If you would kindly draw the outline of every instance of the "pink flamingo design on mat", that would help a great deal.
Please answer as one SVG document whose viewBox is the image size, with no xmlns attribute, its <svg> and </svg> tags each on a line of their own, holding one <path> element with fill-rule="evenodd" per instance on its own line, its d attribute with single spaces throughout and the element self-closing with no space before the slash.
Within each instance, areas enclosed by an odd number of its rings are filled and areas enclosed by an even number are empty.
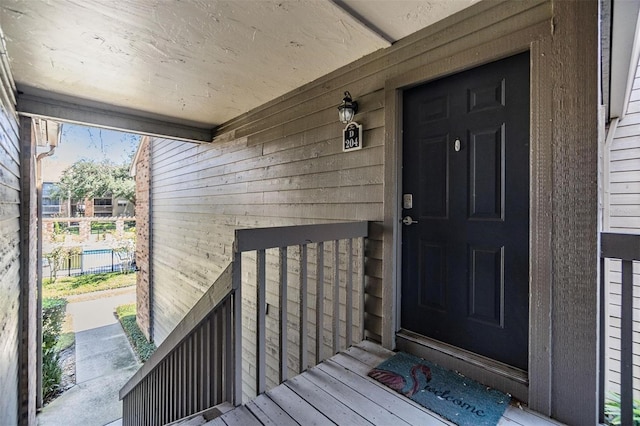
<svg viewBox="0 0 640 426">
<path fill-rule="evenodd" d="M 392 372 L 379 369 L 373 369 L 367 374 L 372 378 L 384 384 L 397 392 L 402 393 L 402 389 L 407 385 L 405 379 L 402 375 Z M 427 384 L 431 379 L 431 371 L 429 367 L 421 364 L 416 364 L 411 368 L 410 373 L 413 383 L 410 389 L 404 393 L 405 396 L 410 397 L 418 391 L 419 384 L 418 379 L 418 372 L 422 373 L 425 377 Z"/>
</svg>

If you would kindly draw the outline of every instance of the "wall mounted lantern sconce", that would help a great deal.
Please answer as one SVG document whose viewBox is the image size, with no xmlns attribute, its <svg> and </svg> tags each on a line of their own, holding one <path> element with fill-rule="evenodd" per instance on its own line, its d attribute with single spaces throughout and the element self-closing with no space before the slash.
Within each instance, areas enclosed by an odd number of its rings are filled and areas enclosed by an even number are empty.
<svg viewBox="0 0 640 426">
<path fill-rule="evenodd" d="M 339 114 L 339 118 L 342 123 L 350 123 L 353 119 L 358 110 L 358 103 L 352 100 L 350 93 L 347 91 L 344 92 L 345 97 L 343 98 L 342 102 L 338 107 Z"/>
</svg>

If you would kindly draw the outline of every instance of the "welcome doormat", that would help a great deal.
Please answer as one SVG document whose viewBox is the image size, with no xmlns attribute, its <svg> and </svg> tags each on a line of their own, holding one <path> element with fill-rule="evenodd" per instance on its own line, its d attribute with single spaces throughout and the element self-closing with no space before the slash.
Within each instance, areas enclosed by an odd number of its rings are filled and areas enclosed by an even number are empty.
<svg viewBox="0 0 640 426">
<path fill-rule="evenodd" d="M 510 401 L 510 396 L 502 392 L 487 387 L 471 379 L 414 356 L 400 352 L 371 370 L 368 375 L 383 384 L 410 398 L 419 404 L 460 426 L 494 426 L 498 423 Z"/>
</svg>

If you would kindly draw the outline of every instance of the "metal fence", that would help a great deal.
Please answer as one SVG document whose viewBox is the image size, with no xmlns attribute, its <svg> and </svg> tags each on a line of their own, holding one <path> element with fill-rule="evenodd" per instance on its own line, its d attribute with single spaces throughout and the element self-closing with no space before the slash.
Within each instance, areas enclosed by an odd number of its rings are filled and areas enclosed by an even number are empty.
<svg viewBox="0 0 640 426">
<path fill-rule="evenodd" d="M 68 276 L 77 276 L 81 275 L 114 272 L 131 272 L 136 270 L 135 257 L 133 253 L 129 252 L 116 251 L 112 249 L 95 249 L 81 252 L 62 259 L 57 271 L 57 277 Z M 47 277 L 52 275 L 51 265 L 46 258 L 43 261 L 43 276 Z"/>
</svg>

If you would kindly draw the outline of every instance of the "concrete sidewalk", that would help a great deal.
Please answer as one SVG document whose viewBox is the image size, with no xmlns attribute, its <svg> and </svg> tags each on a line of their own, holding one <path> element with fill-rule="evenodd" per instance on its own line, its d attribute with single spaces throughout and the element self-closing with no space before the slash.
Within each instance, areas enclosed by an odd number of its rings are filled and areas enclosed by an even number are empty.
<svg viewBox="0 0 640 426">
<path fill-rule="evenodd" d="M 122 404 L 119 400 L 119 390 L 137 370 L 140 366 L 135 357 L 126 336 L 114 314 L 116 306 L 135 302 L 135 287 L 127 291 L 101 292 L 98 299 L 70 302 L 67 306 L 67 312 L 73 316 L 73 322 L 76 334 L 76 385 L 45 407 L 38 416 L 38 424 L 43 426 L 56 425 L 102 426 L 116 421 L 122 417 Z"/>
</svg>

